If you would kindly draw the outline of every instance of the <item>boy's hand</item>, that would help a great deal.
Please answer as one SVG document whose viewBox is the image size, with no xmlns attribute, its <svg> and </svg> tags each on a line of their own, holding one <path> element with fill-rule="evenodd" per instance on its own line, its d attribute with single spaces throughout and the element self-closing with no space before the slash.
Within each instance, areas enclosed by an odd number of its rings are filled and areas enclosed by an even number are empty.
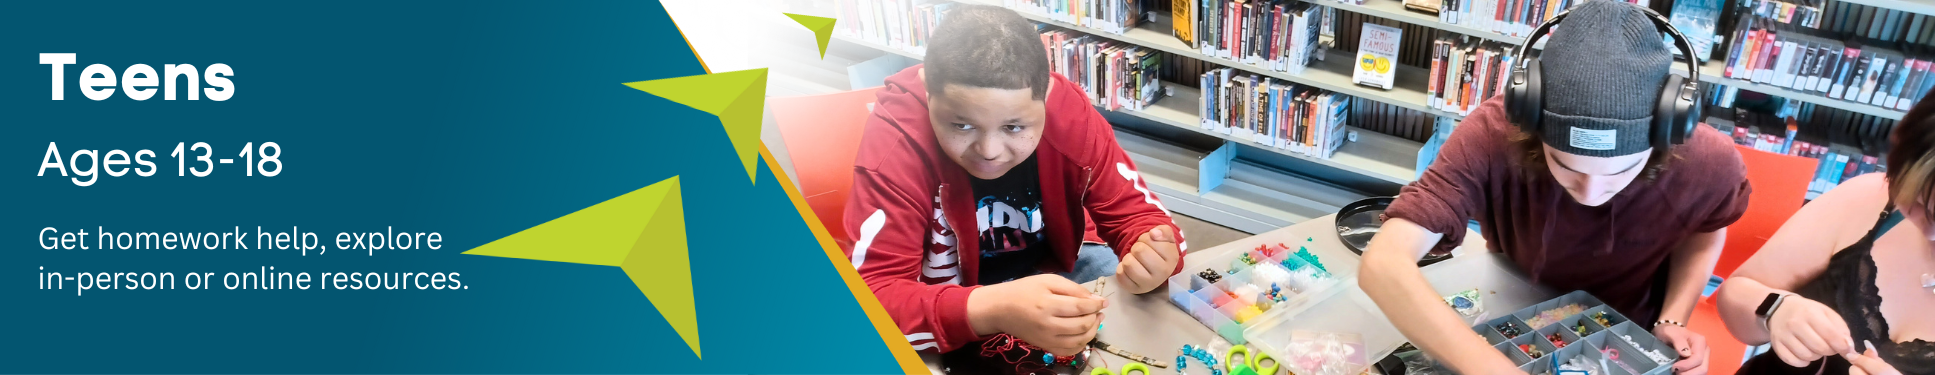
<svg viewBox="0 0 1935 375">
<path fill-rule="evenodd" d="M 1146 293 L 1163 284 L 1177 265 L 1182 255 L 1176 242 L 1176 238 L 1166 226 L 1157 226 L 1141 236 L 1120 263 L 1116 274 L 1126 289 L 1135 294 Z"/>
<path fill-rule="evenodd" d="M 1659 324 L 1653 329 L 1654 335 L 1676 350 L 1679 358 L 1673 365 L 1673 373 L 1680 374 L 1703 375 L 1708 373 L 1709 349 L 1708 344 L 1704 336 L 1690 329 L 1672 324 Z"/>
<path fill-rule="evenodd" d="M 1108 305 L 1103 297 L 1093 295 L 1085 288 L 1059 275 L 1044 274 L 981 287 L 972 292 L 968 298 L 969 320 L 978 335 L 1006 333 L 1058 356 L 1074 355 L 1084 350 L 1095 335 L 1102 319 L 1101 310 Z"/>
</svg>

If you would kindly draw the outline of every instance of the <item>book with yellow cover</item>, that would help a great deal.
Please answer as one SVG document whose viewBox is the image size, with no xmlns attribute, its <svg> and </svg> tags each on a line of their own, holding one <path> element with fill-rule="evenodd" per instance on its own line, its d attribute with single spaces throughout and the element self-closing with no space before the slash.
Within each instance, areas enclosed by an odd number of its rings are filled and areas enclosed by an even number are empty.
<svg viewBox="0 0 1935 375">
<path fill-rule="evenodd" d="M 1197 44 L 1195 28 L 1197 24 L 1194 13 L 1197 7 L 1196 0 L 1172 0 L 1172 34 L 1187 45 L 1194 48 Z"/>
</svg>

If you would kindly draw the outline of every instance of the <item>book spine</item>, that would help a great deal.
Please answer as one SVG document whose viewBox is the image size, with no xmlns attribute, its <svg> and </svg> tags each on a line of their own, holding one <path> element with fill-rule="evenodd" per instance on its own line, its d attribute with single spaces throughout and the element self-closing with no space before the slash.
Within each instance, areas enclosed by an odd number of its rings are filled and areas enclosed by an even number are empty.
<svg viewBox="0 0 1935 375">
<path fill-rule="evenodd" d="M 1924 58 L 1919 58 L 1915 59 L 1911 59 L 1907 66 L 1909 69 L 1909 74 L 1899 90 L 1901 96 L 1896 100 L 1894 108 L 1898 110 L 1906 111 L 1916 102 L 1920 93 L 1916 89 L 1921 87 L 1922 81 L 1926 78 L 1927 68 L 1929 61 Z"/>
<path fill-rule="evenodd" d="M 1915 98 L 1914 103 L 1909 104 L 1910 107 L 1922 100 L 1925 100 L 1931 89 L 1935 89 L 1935 62 L 1924 60 L 1922 65 L 1918 66 L 1918 70 L 1922 71 L 1924 78 L 1918 88 L 1914 90 L 1915 94 Z"/>
<path fill-rule="evenodd" d="M 1440 74 L 1443 68 L 1442 55 L 1442 40 L 1432 42 L 1432 55 L 1429 72 L 1427 92 L 1428 107 L 1436 108 L 1437 100 L 1437 94 L 1440 89 L 1441 83 Z"/>
<path fill-rule="evenodd" d="M 1868 103 L 1873 101 L 1873 97 L 1883 72 L 1886 70 L 1888 63 L 1886 57 L 1878 55 L 1871 59 L 1867 73 L 1864 77 L 1859 95 L 1855 100 L 1862 103 Z"/>
<path fill-rule="evenodd" d="M 1852 101 L 1859 97 L 1866 78 L 1868 75 L 1872 58 L 1866 51 L 1860 51 L 1853 66 L 1854 68 L 1847 80 L 1846 84 L 1846 88 L 1841 99 Z"/>
<path fill-rule="evenodd" d="M 1895 79 L 1889 90 L 1889 97 L 1882 107 L 1891 108 L 1901 108 L 1902 100 L 1903 96 L 1910 94 L 1904 92 L 1915 72 L 1914 67 L 1919 61 L 1913 58 L 1906 58 L 1896 72 Z"/>
<path fill-rule="evenodd" d="M 1810 70 L 1806 68 L 1812 66 L 1815 55 L 1819 49 L 1807 44 L 1801 44 L 1797 46 L 1799 56 L 1791 69 L 1790 75 L 1794 77 L 1787 87 L 1791 89 L 1798 89 L 1805 85 L 1810 85 L 1811 80 Z"/>
<path fill-rule="evenodd" d="M 1476 52 L 1467 55 L 1467 61 L 1464 66 L 1464 71 L 1461 78 L 1459 96 L 1459 112 L 1462 114 L 1467 113 L 1473 105 L 1471 97 L 1474 69 L 1477 65 Z"/>
<path fill-rule="evenodd" d="M 1773 73 L 1771 84 L 1776 86 L 1785 87 L 1790 85 L 1794 77 L 1789 73 L 1794 60 L 1798 55 L 1795 51 L 1795 44 L 1791 41 L 1782 41 L 1778 46 L 1779 57 L 1776 62 L 1773 68 Z"/>
<path fill-rule="evenodd" d="M 1812 91 L 1822 94 L 1827 94 L 1830 90 L 1834 80 L 1838 78 L 1840 62 L 1843 60 L 1844 52 L 1844 47 L 1838 44 L 1830 44 L 1823 52 L 1827 57 L 1818 69 L 1821 77 Z"/>
<path fill-rule="evenodd" d="M 1845 183 L 1847 180 L 1856 176 L 1860 173 L 1860 166 L 1861 162 L 1864 158 L 1858 155 L 1844 155 L 1837 158 L 1847 158 L 1842 171 L 1837 177 L 1836 184 Z"/>
<path fill-rule="evenodd" d="M 1859 50 L 1851 45 L 1843 48 L 1843 56 L 1836 69 L 1835 77 L 1830 86 L 1828 97 L 1836 99 L 1842 99 L 1846 90 L 1850 76 L 1854 74 L 1856 62 L 1859 58 Z"/>
</svg>

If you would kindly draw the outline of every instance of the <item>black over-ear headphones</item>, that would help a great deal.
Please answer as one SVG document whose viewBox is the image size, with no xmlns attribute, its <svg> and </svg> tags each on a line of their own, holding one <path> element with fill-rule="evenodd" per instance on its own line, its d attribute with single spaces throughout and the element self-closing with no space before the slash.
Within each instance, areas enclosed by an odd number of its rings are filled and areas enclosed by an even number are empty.
<svg viewBox="0 0 1935 375">
<path fill-rule="evenodd" d="M 1694 54 L 1688 40 L 1664 17 L 1650 9 L 1640 8 L 1650 17 L 1657 29 L 1670 35 L 1683 56 L 1688 56 L 1689 76 L 1669 73 L 1658 97 L 1649 139 L 1655 150 L 1662 151 L 1673 145 L 1682 143 L 1691 135 L 1700 118 L 1700 108 L 1696 102 L 1699 96 L 1699 64 L 1691 59 Z M 1559 13 L 1535 29 L 1518 48 L 1514 56 L 1515 65 L 1506 92 L 1506 109 L 1513 122 L 1523 130 L 1534 135 L 1542 134 L 1542 93 L 1541 68 L 1537 58 L 1528 58 L 1527 52 L 1540 37 L 1545 35 L 1568 14 L 1570 9 Z"/>
</svg>

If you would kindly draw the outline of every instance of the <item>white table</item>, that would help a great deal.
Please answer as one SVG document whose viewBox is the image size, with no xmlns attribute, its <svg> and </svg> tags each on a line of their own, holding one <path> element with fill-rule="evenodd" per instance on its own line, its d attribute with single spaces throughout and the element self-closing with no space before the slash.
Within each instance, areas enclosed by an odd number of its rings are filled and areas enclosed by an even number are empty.
<svg viewBox="0 0 1935 375">
<path fill-rule="evenodd" d="M 1206 268 L 1225 269 L 1231 260 L 1246 250 L 1265 244 L 1283 243 L 1293 248 L 1305 246 L 1333 273 L 1342 279 L 1341 291 L 1327 298 L 1313 302 L 1308 308 L 1292 316 L 1287 324 L 1294 329 L 1357 333 L 1363 336 L 1373 363 L 1406 341 L 1385 316 L 1358 286 L 1356 276 L 1360 261 L 1337 237 L 1332 214 L 1211 248 L 1194 251 L 1185 256 L 1184 273 L 1196 273 Z M 1125 350 L 1165 361 L 1173 361 L 1182 345 L 1205 345 L 1217 334 L 1169 301 L 1166 286 L 1142 295 L 1114 291 L 1115 285 L 1108 285 L 1103 292 L 1110 300 L 1110 306 L 1103 310 L 1106 319 L 1097 339 Z M 1528 283 L 1514 264 L 1501 255 L 1487 252 L 1480 234 L 1468 232 L 1464 243 L 1451 259 L 1426 267 L 1423 272 L 1441 296 L 1478 288 L 1489 317 L 1496 317 L 1559 296 L 1546 288 Z M 1106 363 L 1117 368 L 1129 361 L 1125 358 L 1097 351 Z M 937 355 L 922 354 L 933 373 L 942 373 Z M 1208 374 L 1209 370 L 1193 360 L 1185 373 Z M 1168 369 L 1153 369 L 1158 374 L 1176 373 L 1173 362 Z"/>
</svg>

